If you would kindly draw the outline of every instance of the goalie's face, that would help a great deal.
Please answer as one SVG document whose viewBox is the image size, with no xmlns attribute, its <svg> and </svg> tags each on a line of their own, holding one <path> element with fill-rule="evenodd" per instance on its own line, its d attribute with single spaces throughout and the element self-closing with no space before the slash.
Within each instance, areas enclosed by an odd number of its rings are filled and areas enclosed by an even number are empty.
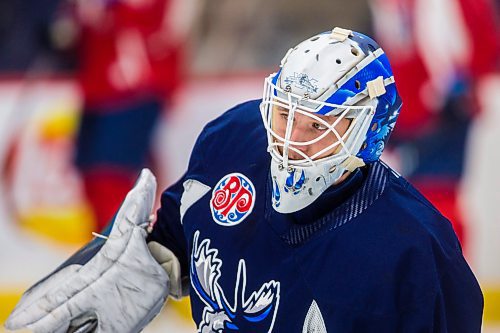
<svg viewBox="0 0 500 333">
<path fill-rule="evenodd" d="M 333 116 L 327 116 L 316 114 L 297 108 L 292 112 L 286 107 L 279 105 L 273 105 L 272 110 L 272 126 L 273 130 L 276 134 L 274 141 L 279 152 L 283 157 L 284 147 L 288 150 L 287 155 L 290 160 L 301 160 L 307 157 L 316 160 L 332 155 L 340 151 L 342 147 L 339 139 L 344 137 L 351 123 L 350 119 Z M 291 143 L 288 145 L 284 144 L 287 141 Z M 293 112 L 293 119 L 289 118 Z"/>
<path fill-rule="evenodd" d="M 280 88 L 273 81 L 277 74 L 272 74 L 265 81 L 263 98 L 260 109 L 268 140 L 268 151 L 280 170 L 317 168 L 322 164 L 321 173 L 330 177 L 331 171 L 335 169 L 349 157 L 357 155 L 365 137 L 366 131 L 374 113 L 375 100 L 362 99 L 354 105 L 342 105 L 313 99 L 306 93 L 302 96 L 290 92 L 291 87 Z"/>
</svg>

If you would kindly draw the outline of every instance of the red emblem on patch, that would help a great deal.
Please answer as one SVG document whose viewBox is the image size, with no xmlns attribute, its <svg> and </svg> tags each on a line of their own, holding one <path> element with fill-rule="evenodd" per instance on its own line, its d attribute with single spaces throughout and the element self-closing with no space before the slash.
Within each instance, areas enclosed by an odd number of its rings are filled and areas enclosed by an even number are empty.
<svg viewBox="0 0 500 333">
<path fill-rule="evenodd" d="M 241 174 L 237 173 L 233 173 L 222 178 L 214 188 L 210 203 L 212 215 L 216 223 L 226 226 L 230 226 L 238 224 L 251 213 L 255 200 L 255 188 L 248 178 Z"/>
</svg>

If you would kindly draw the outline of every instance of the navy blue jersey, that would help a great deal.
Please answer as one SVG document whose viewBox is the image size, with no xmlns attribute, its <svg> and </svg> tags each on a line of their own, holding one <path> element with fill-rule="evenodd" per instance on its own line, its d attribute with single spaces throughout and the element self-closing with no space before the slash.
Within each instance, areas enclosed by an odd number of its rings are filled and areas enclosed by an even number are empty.
<svg viewBox="0 0 500 333">
<path fill-rule="evenodd" d="M 381 162 L 376 162 L 355 173 L 344 183 L 327 191 L 311 205 L 296 213 L 280 214 L 273 210 L 271 202 L 270 155 L 266 152 L 267 140 L 258 107 L 260 101 L 251 101 L 235 107 L 207 125 L 196 142 L 187 171 L 180 181 L 164 192 L 157 222 L 149 239 L 157 241 L 171 249 L 180 259 L 184 277 L 189 277 L 193 320 L 201 332 L 480 332 L 483 303 L 482 294 L 475 278 L 463 257 L 459 243 L 449 222 L 406 181 Z"/>
</svg>

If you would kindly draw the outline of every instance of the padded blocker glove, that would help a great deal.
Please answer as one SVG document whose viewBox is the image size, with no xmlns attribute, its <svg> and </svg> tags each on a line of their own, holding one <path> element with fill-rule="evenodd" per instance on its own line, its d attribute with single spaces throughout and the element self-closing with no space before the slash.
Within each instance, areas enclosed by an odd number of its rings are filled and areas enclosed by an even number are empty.
<svg viewBox="0 0 500 333">
<path fill-rule="evenodd" d="M 28 328 L 36 332 L 70 332 L 75 333 L 98 332 L 138 332 L 152 320 L 160 311 L 169 293 L 169 279 L 165 271 L 152 256 L 145 241 L 147 234 L 146 229 L 149 217 L 153 208 L 156 190 L 156 179 L 148 169 L 143 169 L 135 186 L 127 195 L 108 230 L 106 239 L 96 238 L 81 249 L 49 275 L 27 290 L 9 317 L 5 325 L 10 330 Z"/>
</svg>

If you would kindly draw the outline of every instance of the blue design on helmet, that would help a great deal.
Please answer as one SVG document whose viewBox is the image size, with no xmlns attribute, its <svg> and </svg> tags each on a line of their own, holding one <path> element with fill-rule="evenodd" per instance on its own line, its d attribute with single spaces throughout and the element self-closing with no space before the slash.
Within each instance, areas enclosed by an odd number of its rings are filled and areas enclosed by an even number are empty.
<svg viewBox="0 0 500 333">
<path fill-rule="evenodd" d="M 394 83 L 386 85 L 386 90 L 385 94 L 378 96 L 378 103 L 372 121 L 366 134 L 366 138 L 365 143 L 357 155 L 366 163 L 370 163 L 379 159 L 393 129 L 402 104 L 402 100 L 398 94 Z M 389 61 L 385 53 L 382 53 L 348 80 L 325 101 L 329 103 L 341 105 L 347 102 L 358 94 L 366 89 L 367 83 L 381 76 L 384 79 L 392 78 L 393 74 Z M 369 37 L 353 31 L 353 36 L 348 37 L 359 43 L 358 44 L 364 53 L 374 53 L 381 49 L 375 41 Z M 324 115 L 332 111 L 332 107 L 324 106 L 317 112 Z"/>
</svg>

